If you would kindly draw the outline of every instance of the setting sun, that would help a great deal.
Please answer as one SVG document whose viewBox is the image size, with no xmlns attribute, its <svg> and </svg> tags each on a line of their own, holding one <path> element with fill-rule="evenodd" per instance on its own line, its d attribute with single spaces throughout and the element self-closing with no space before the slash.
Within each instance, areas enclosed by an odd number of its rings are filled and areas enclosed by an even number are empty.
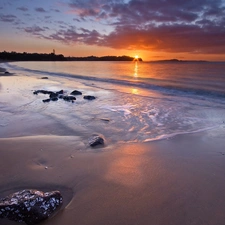
<svg viewBox="0 0 225 225">
<path fill-rule="evenodd" d="M 138 59 L 140 57 L 137 55 L 135 55 L 135 59 Z"/>
</svg>

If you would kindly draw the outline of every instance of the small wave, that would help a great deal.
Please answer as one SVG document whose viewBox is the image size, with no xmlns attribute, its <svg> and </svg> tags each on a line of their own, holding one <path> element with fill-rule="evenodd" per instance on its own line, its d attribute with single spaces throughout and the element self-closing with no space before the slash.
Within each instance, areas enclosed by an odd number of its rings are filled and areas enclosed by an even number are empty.
<svg viewBox="0 0 225 225">
<path fill-rule="evenodd" d="M 127 105 L 114 106 L 110 105 L 106 105 L 102 107 L 100 107 L 100 108 L 109 110 L 115 112 L 121 112 L 125 115 L 123 116 L 126 116 L 130 114 L 131 114 L 131 110 L 135 108 L 135 105 L 129 104 L 125 104 Z"/>
<path fill-rule="evenodd" d="M 215 129 L 221 126 L 219 125 L 214 126 L 205 128 L 203 128 L 199 129 L 190 131 L 176 132 L 173 133 L 160 135 L 156 137 L 152 138 L 148 138 L 142 141 L 144 142 L 148 142 L 160 140 L 169 139 L 179 135 L 190 134 L 198 133 L 207 131 Z"/>
</svg>

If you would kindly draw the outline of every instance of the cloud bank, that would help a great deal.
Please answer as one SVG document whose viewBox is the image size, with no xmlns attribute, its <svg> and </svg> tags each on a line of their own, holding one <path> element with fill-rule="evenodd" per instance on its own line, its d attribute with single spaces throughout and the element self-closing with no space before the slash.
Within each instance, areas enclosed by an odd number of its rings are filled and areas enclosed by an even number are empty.
<svg viewBox="0 0 225 225">
<path fill-rule="evenodd" d="M 191 0 L 187 1 L 173 0 L 97 0 L 70 0 L 64 1 L 63 6 L 67 8 L 63 13 L 63 8 L 52 10 L 47 10 L 41 7 L 35 7 L 36 13 L 61 13 L 60 22 L 59 19 L 54 21 L 56 28 L 46 33 L 45 24 L 24 27 L 23 30 L 31 35 L 40 36 L 40 38 L 44 38 L 61 42 L 67 44 L 84 44 L 110 47 L 116 49 L 131 49 L 174 52 L 207 53 L 225 54 L 225 0 Z M 16 17 L 10 14 L 6 15 L 1 14 L 0 20 L 4 22 L 15 22 Z M 71 25 L 64 21 L 63 16 L 71 16 Z M 23 6 L 16 8 L 21 11 L 28 11 L 28 8 Z M 92 27 L 86 24 L 94 24 Z M 49 23 L 53 23 L 52 19 Z"/>
<path fill-rule="evenodd" d="M 225 2 L 222 0 L 201 0 L 195 1 L 165 0 L 130 0 L 132 1 L 114 0 L 105 1 L 101 0 L 90 0 L 86 1 L 76 0 L 69 2 L 70 12 L 76 15 L 76 19 L 95 21 L 99 23 L 105 23 L 109 26 L 113 27 L 113 31 L 107 35 L 102 34 L 96 30 L 88 30 L 84 29 L 79 31 L 69 29 L 65 30 L 61 30 L 52 37 L 56 37 L 60 41 L 89 44 L 93 44 L 101 46 L 106 46 L 114 48 L 131 49 L 138 49 L 175 52 L 213 53 L 224 53 L 225 47 Z"/>
</svg>

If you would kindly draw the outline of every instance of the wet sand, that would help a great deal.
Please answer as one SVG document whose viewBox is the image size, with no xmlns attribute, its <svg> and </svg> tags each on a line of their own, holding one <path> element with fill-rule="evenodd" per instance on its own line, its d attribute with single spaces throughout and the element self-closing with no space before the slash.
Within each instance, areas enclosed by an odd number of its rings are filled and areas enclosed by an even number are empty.
<svg viewBox="0 0 225 225">
<path fill-rule="evenodd" d="M 7 135 L 1 132 L 0 145 L 0 197 L 4 197 L 8 194 L 26 188 L 35 188 L 46 191 L 55 190 L 60 190 L 64 198 L 64 204 L 57 215 L 41 224 L 46 225 L 61 225 L 68 224 L 91 225 L 144 225 L 148 224 L 161 225 L 200 225 L 204 224 L 215 225 L 225 225 L 225 149 L 224 151 L 225 141 L 223 137 L 217 137 L 213 131 L 177 136 L 171 139 L 145 143 L 121 144 L 109 144 L 104 148 L 89 148 L 81 137 L 74 135 L 68 136 L 50 135 L 28 135 L 26 129 L 31 128 L 22 122 L 18 125 L 7 127 L 7 121 L 1 121 L 1 128 L 8 131 Z M 23 79 L 10 76 L 0 80 L 2 87 L 0 94 L 1 110 L 9 109 L 13 116 L 13 108 L 6 108 L 6 100 L 10 99 L 15 107 L 20 103 L 15 99 L 17 88 L 12 92 L 7 92 L 8 84 L 18 86 L 17 80 Z M 28 89 L 32 89 L 31 83 L 35 87 L 46 81 L 32 78 L 32 82 L 26 84 Z M 1 219 L 0 224 L 13 225 L 18 223 Z M 39 120 L 33 122 L 40 123 L 35 129 L 40 128 L 42 124 Z M 25 103 L 27 98 L 20 98 L 19 100 Z M 18 135 L 14 136 L 17 131 Z"/>
<path fill-rule="evenodd" d="M 71 137 L 32 137 L 1 139 L 0 192 L 1 197 L 11 192 L 25 188 L 37 188 L 43 190 L 60 190 L 64 196 L 65 202 L 64 206 L 56 216 L 43 223 L 60 225 L 67 224 L 97 225 L 102 224 L 155 224 L 159 225 L 168 224 L 174 225 L 187 224 L 225 224 L 225 191 L 225 183 L 224 179 L 225 173 L 225 158 L 224 143 L 216 144 L 202 139 L 202 135 L 189 135 L 187 136 L 178 136 L 173 139 L 141 144 L 129 144 L 118 146 L 107 151 L 94 151 L 88 150 L 78 152 L 76 148 L 79 141 Z M 2 220 L 0 224 L 11 225 L 16 223 Z"/>
</svg>

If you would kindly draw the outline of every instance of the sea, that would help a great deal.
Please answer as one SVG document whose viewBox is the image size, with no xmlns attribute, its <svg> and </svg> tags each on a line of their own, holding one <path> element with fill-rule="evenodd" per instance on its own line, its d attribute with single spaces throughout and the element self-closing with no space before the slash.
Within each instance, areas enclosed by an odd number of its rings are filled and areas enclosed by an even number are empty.
<svg viewBox="0 0 225 225">
<path fill-rule="evenodd" d="M 34 114 L 41 114 L 43 118 L 54 121 L 48 128 L 42 130 L 33 128 L 36 135 L 77 135 L 85 139 L 92 134 L 98 134 L 104 136 L 108 143 L 146 142 L 171 138 L 183 134 L 202 133 L 207 136 L 225 138 L 225 62 L 142 62 L 138 61 L 130 62 L 102 62 L 72 61 L 70 62 L 11 62 L 3 64 L 5 68 L 18 76 L 35 77 L 48 77 L 45 84 L 43 79 L 43 86 L 36 87 L 28 92 L 30 103 L 19 109 L 30 111 Z M 82 96 L 77 96 L 77 100 L 73 103 L 59 101 L 47 103 L 41 101 L 44 97 L 40 95 L 34 96 L 32 92 L 35 88 L 55 91 L 63 90 L 68 94 L 74 90 L 80 90 L 85 95 L 94 95 L 97 99 L 90 101 L 84 100 Z M 57 85 L 49 83 L 51 81 L 55 81 Z"/>
</svg>

